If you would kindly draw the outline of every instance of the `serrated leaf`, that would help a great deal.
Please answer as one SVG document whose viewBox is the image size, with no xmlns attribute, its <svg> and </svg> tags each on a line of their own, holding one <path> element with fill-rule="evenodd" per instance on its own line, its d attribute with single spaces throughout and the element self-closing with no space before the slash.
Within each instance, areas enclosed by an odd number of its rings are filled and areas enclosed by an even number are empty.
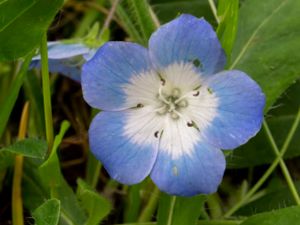
<svg viewBox="0 0 300 225">
<path fill-rule="evenodd" d="M 18 141 L 10 146 L 5 147 L 0 150 L 0 152 L 4 151 L 8 152 L 22 155 L 26 157 L 42 159 L 44 159 L 47 153 L 47 144 L 45 140 L 38 139 L 32 138 L 29 138 Z"/>
<path fill-rule="evenodd" d="M 233 49 L 231 69 L 238 69 L 243 71 L 250 75 L 255 80 L 259 83 L 266 95 L 266 104 L 265 111 L 268 111 L 277 98 L 300 76 L 300 44 L 299 39 L 300 29 L 299 31 L 300 23 L 299 17 L 300 11 L 300 1 L 290 0 L 245 0 L 240 10 L 237 38 Z"/>
<path fill-rule="evenodd" d="M 82 180 L 78 178 L 77 185 L 78 183 L 77 194 L 78 198 L 80 201 L 82 206 L 86 211 L 88 215 L 88 220 L 84 223 L 87 225 L 96 225 L 98 224 L 108 215 L 112 208 L 111 203 L 106 199 L 93 190 L 89 185 Z"/>
<path fill-rule="evenodd" d="M 59 221 L 60 211 L 60 201 L 56 199 L 51 199 L 49 200 L 48 200 L 35 210 L 32 215 L 35 221 L 35 225 L 57 225 Z"/>
<path fill-rule="evenodd" d="M 25 55 L 36 47 L 40 42 L 42 36 L 46 31 L 55 15 L 63 3 L 63 0 L 24 0 L 20 1 L 16 0 L 11 0 L 1 3 L 0 6 L 0 61 L 9 60 L 14 60 Z"/>
<path fill-rule="evenodd" d="M 276 210 L 271 212 L 258 214 L 251 217 L 250 217 L 240 224 L 243 225 L 294 225 L 299 223 L 300 219 L 300 206 L 296 206 L 294 207 L 290 207 L 279 210 Z"/>
</svg>

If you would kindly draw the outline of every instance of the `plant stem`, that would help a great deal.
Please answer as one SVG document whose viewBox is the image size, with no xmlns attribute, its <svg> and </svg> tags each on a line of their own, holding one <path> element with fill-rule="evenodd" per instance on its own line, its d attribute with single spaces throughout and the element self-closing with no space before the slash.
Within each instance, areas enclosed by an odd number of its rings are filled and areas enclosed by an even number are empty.
<svg viewBox="0 0 300 225">
<path fill-rule="evenodd" d="M 293 181 L 286 165 L 280 154 L 280 153 L 274 139 L 266 121 L 264 121 L 263 125 L 270 142 L 273 150 L 278 158 L 279 157 L 280 157 L 280 161 L 279 161 L 282 172 L 287 182 L 289 188 L 292 194 L 297 205 L 300 205 L 300 198 L 298 194 L 297 190 Z M 296 118 L 291 128 L 292 132 L 290 132 L 287 138 L 290 142 L 299 124 L 300 120 L 300 107 L 299 109 Z"/>
<path fill-rule="evenodd" d="M 150 198 L 147 205 L 146 206 L 142 212 L 138 220 L 138 222 L 147 222 L 152 219 L 151 218 L 155 211 L 158 201 L 160 192 L 158 188 L 155 186 Z"/>
<path fill-rule="evenodd" d="M 51 151 L 53 143 L 53 130 L 52 109 L 51 103 L 50 82 L 49 75 L 48 62 L 47 41 L 47 34 L 45 33 L 42 38 L 40 50 L 41 54 L 41 58 L 42 66 L 41 68 L 42 76 L 43 96 L 44 104 L 45 124 L 46 128 L 46 136 L 48 144 L 48 150 L 50 154 L 50 150 Z"/>
<path fill-rule="evenodd" d="M 217 14 L 217 10 L 215 5 L 214 0 L 208 0 L 210 7 L 217 23 L 219 24 L 220 22 L 219 18 Z"/>
<path fill-rule="evenodd" d="M 117 7 L 120 1 L 121 0 L 114 0 L 112 3 L 111 9 L 110 9 L 108 14 L 106 18 L 103 26 L 101 30 L 98 35 L 98 39 L 100 38 L 105 31 L 107 29 L 108 29 L 113 18 Z"/>
<path fill-rule="evenodd" d="M 173 216 L 176 199 L 176 196 L 172 196 L 171 201 L 170 209 L 168 218 L 167 223 L 166 225 L 171 225 L 173 220 Z"/>
<path fill-rule="evenodd" d="M 262 185 L 276 168 L 283 156 L 287 150 L 290 143 L 294 135 L 300 119 L 300 108 L 295 119 L 295 120 L 291 128 L 279 153 L 273 162 L 264 174 L 258 181 L 243 198 L 228 211 L 224 215 L 225 218 L 230 216 L 234 213 L 249 200 L 252 196 Z"/>
<path fill-rule="evenodd" d="M 12 219 L 13 225 L 22 225 L 24 224 L 23 211 L 23 207 L 22 194 L 21 187 L 23 171 L 23 156 L 18 154 L 15 158 L 14 174 L 13 179 L 12 201 Z M 26 102 L 23 108 L 19 128 L 18 139 L 20 140 L 25 139 L 28 122 L 29 108 L 29 104 L 30 103 Z"/>
<path fill-rule="evenodd" d="M 95 189 L 96 189 L 98 183 L 100 171 L 102 166 L 103 165 L 99 162 L 97 162 L 96 167 L 94 172 L 91 186 Z"/>
</svg>

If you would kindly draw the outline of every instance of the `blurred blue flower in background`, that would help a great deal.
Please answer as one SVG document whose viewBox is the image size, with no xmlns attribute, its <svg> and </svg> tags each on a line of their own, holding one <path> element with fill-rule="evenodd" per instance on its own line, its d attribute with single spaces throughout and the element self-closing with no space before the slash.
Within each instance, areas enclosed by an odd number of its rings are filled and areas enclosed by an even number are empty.
<svg viewBox="0 0 300 225">
<path fill-rule="evenodd" d="M 49 71 L 52 73 L 59 73 L 64 75 L 68 77 L 77 82 L 81 82 L 81 68 L 84 63 L 92 58 L 99 47 L 108 41 L 110 33 L 107 28 L 99 30 L 101 29 L 99 23 L 95 23 L 91 28 L 87 35 L 82 38 L 48 42 L 48 61 Z M 41 69 L 41 57 L 42 56 L 38 55 L 33 58 L 29 69 Z"/>
<path fill-rule="evenodd" d="M 48 42 L 48 59 L 49 71 L 53 73 L 60 73 L 80 83 L 81 71 L 81 66 L 95 54 L 96 48 L 91 48 L 81 43 L 71 43 L 60 41 L 53 42 Z M 38 55 L 33 58 L 31 63 L 30 68 L 41 68 L 41 57 L 42 56 Z"/>
<path fill-rule="evenodd" d="M 226 61 L 224 52 L 212 27 L 203 19 L 199 19 L 190 15 L 183 15 L 162 26 L 150 36 L 149 50 L 137 44 L 126 42 L 108 42 L 99 49 L 91 60 L 87 61 L 83 66 L 82 77 L 82 87 L 85 100 L 93 107 L 104 110 L 93 119 L 89 132 L 89 137 L 91 150 L 102 163 L 112 178 L 124 184 L 134 184 L 139 182 L 149 175 L 157 186 L 163 191 L 175 195 L 190 196 L 201 193 L 211 193 L 216 191 L 222 179 L 225 168 L 225 159 L 221 149 L 233 149 L 245 143 L 259 131 L 263 118 L 263 110 L 265 103 L 265 97 L 260 88 L 249 76 L 239 70 L 223 71 Z"/>
</svg>

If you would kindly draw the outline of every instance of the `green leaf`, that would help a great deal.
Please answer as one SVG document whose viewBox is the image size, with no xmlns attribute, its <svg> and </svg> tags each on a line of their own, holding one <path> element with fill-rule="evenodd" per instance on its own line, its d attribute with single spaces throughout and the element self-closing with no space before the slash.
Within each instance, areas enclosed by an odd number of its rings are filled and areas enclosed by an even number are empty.
<svg viewBox="0 0 300 225">
<path fill-rule="evenodd" d="M 253 201 L 252 201 L 244 206 L 235 213 L 235 215 L 242 216 L 250 216 L 259 213 L 275 210 L 286 207 L 295 205 L 295 201 L 288 187 L 284 185 L 281 183 L 279 183 L 283 181 L 279 181 L 277 182 L 271 182 L 271 184 L 265 190 L 266 194 L 259 198 Z M 296 187 L 299 193 L 300 189 L 300 182 L 295 182 Z"/>
<path fill-rule="evenodd" d="M 0 171 L 2 171 L 8 167 L 14 164 L 14 160 L 15 156 L 12 153 L 4 151 L 0 151 Z"/>
<path fill-rule="evenodd" d="M 300 44 L 299 39 L 300 29 L 299 31 L 300 23 L 299 17 L 300 11 L 300 1 L 290 0 L 245 0 L 240 10 L 237 36 L 232 55 L 232 63 L 229 69 L 238 69 L 244 71 L 260 84 L 266 96 L 266 106 L 265 111 L 268 111 L 277 98 L 300 76 Z"/>
<path fill-rule="evenodd" d="M 60 201 L 56 199 L 51 199 L 49 200 L 48 200 L 35 210 L 32 215 L 35 221 L 35 225 L 57 225 L 59 220 L 60 210 Z"/>
<path fill-rule="evenodd" d="M 25 139 L 18 141 L 12 145 L 2 148 L 0 151 L 4 151 L 22 155 L 26 157 L 36 158 L 40 159 L 44 159 L 46 157 L 47 151 L 47 144 L 45 140 L 43 140 L 32 138 L 29 138 Z"/>
<path fill-rule="evenodd" d="M 45 137 L 45 122 L 44 115 L 43 100 L 43 96 L 41 84 L 41 81 L 37 75 L 33 71 L 29 71 L 24 81 L 24 82 L 23 86 L 26 97 L 26 99 L 28 99 L 30 103 L 30 120 L 28 129 L 30 130 L 30 134 L 33 136 L 41 136 Z"/>
<path fill-rule="evenodd" d="M 137 0 L 139 1 L 133 0 L 126 0 L 131 10 L 132 11 L 130 11 L 133 16 L 134 20 L 137 24 L 141 32 L 146 43 L 150 37 L 152 33 L 156 30 L 156 26 L 152 16 L 151 15 L 151 10 L 150 6 L 147 1 L 148 0 Z"/>
<path fill-rule="evenodd" d="M 24 207 L 30 211 L 32 212 L 38 207 L 43 204 L 46 200 L 50 198 L 49 189 L 49 187 L 43 185 L 37 169 L 35 168 L 38 168 L 38 164 L 35 160 L 27 159 L 29 160 L 25 160 L 23 177 L 22 184 L 22 188 Z"/>
<path fill-rule="evenodd" d="M 227 62 L 229 65 L 231 54 L 232 49 L 236 36 L 238 19 L 239 1 L 240 0 L 219 0 L 218 3 L 218 16 L 220 19 L 220 23 L 217 30 L 217 33 L 223 48 L 225 50 L 227 57 Z"/>
<path fill-rule="evenodd" d="M 138 183 L 140 184 L 133 185 L 129 187 L 128 191 L 126 204 L 124 212 L 124 222 L 126 223 L 130 222 L 134 222 L 138 220 L 141 204 L 141 198 L 140 194 L 142 185 L 144 183 Z"/>
<path fill-rule="evenodd" d="M 181 197 L 169 196 L 162 193 L 160 203 L 159 201 L 158 218 L 157 225 L 182 225 L 184 224 L 195 225 L 198 223 L 198 219 L 201 213 L 205 203 L 206 199 L 206 195 L 200 195 L 193 197 Z"/>
<path fill-rule="evenodd" d="M 215 23 L 215 20 L 207 0 L 158 0 L 154 0 L 152 1 L 151 1 L 153 9 L 162 23 L 166 23 L 175 18 L 180 14 L 187 13 L 191 14 L 198 17 L 206 17 L 204 18 L 212 23 Z"/>
<path fill-rule="evenodd" d="M 0 28 L 0 61 L 7 60 L 14 60 L 25 55 L 36 47 L 40 42 L 42 36 L 46 31 L 55 15 L 63 3 L 63 0 L 24 0 L 20 1 L 16 0 L 9 0 L 0 4 L 0 13 L 1 17 Z"/>
<path fill-rule="evenodd" d="M 172 225 L 180 225 L 185 224 L 196 225 L 200 214 L 204 206 L 204 202 L 206 201 L 206 196 L 204 195 L 199 195 L 197 196 L 188 198 L 178 197 L 177 197 L 174 209 Z"/>
<path fill-rule="evenodd" d="M 42 181 L 44 186 L 50 188 L 50 196 L 53 198 L 58 198 L 61 202 L 61 216 L 60 223 L 72 225 L 82 225 L 86 221 L 86 217 L 83 211 L 80 207 L 75 194 L 72 189 L 67 183 L 64 178 L 61 172 L 60 167 L 59 160 L 56 153 L 59 146 L 62 140 L 64 135 L 68 129 L 71 123 L 64 121 L 61 126 L 59 134 L 55 136 L 53 147 L 50 155 L 48 159 L 40 166 L 39 171 L 40 177 Z"/>
<path fill-rule="evenodd" d="M 8 90 L 7 94 L 3 100 L 0 104 L 1 105 L 0 116 L 0 138 L 2 137 L 3 133 L 8 121 L 10 115 L 18 96 L 20 89 L 22 85 L 30 63 L 33 55 L 33 53 L 30 53 L 25 59 L 24 63 L 23 63 L 21 68 L 16 77 L 11 84 L 10 88 Z M 0 39 L 1 41 L 1 31 L 0 33 Z M 0 46 L 1 46 L 1 42 L 0 41 Z M 1 51 L 1 47 L 0 48 L 0 53 Z"/>
<path fill-rule="evenodd" d="M 293 225 L 297 224 L 299 220 L 300 210 L 300 206 L 296 206 L 294 207 L 290 207 L 266 213 L 263 213 L 255 215 L 245 220 L 241 225 Z"/>
<path fill-rule="evenodd" d="M 57 150 L 62 141 L 63 138 L 66 132 L 69 128 L 71 124 L 67 121 L 63 121 L 58 135 L 56 135 L 54 141 L 50 156 L 49 157 L 44 163 L 40 166 L 39 171 L 43 179 L 46 184 L 49 184 L 50 187 L 55 188 L 56 185 L 60 185 L 63 179 L 60 169 L 59 161 L 57 155 Z"/>
<path fill-rule="evenodd" d="M 111 203 L 96 192 L 86 183 L 82 180 L 78 178 L 77 184 L 78 182 L 77 194 L 78 198 L 80 201 L 82 206 L 86 211 L 88 215 L 88 220 L 84 223 L 87 225 L 96 225 L 98 224 L 108 215 L 112 208 Z"/>
<path fill-rule="evenodd" d="M 116 12 L 117 15 L 120 19 L 122 23 L 124 29 L 133 41 L 134 41 L 140 44 L 146 44 L 145 41 L 142 36 L 138 30 L 135 26 L 134 21 L 133 22 L 128 13 L 123 6 L 119 4 L 117 7 Z"/>
</svg>

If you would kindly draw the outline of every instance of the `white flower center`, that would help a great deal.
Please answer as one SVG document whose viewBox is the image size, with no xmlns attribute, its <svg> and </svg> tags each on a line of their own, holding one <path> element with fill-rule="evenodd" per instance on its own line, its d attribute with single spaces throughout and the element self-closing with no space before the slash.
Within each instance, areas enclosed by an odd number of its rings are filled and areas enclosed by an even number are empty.
<svg viewBox="0 0 300 225">
<path fill-rule="evenodd" d="M 188 154 L 192 153 L 194 146 L 201 138 L 201 130 L 205 129 L 212 121 L 216 115 L 218 103 L 218 99 L 214 93 L 205 83 L 202 79 L 201 75 L 197 73 L 192 64 L 174 64 L 161 71 L 151 71 L 145 72 L 132 76 L 129 84 L 124 85 L 124 91 L 126 95 L 126 100 L 125 105 L 133 107 L 128 112 L 126 123 L 124 127 L 123 134 L 136 144 L 141 146 L 147 144 L 157 145 L 158 139 L 160 140 L 159 149 L 172 155 L 174 159 L 179 157 L 183 154 Z"/>
</svg>

